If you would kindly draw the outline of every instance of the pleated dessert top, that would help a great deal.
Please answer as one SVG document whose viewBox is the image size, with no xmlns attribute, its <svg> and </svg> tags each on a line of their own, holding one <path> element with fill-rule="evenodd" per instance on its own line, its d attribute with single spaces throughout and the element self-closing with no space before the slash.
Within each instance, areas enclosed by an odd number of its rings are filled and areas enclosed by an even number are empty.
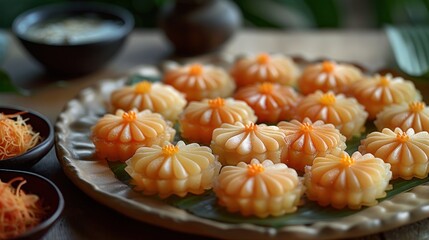
<svg viewBox="0 0 429 240">
<path fill-rule="evenodd" d="M 245 123 L 237 122 L 233 124 L 224 123 L 213 131 L 211 146 L 215 154 L 219 155 L 219 160 L 222 164 L 235 165 L 240 161 L 243 161 L 249 163 L 251 159 L 256 158 L 260 160 L 269 159 L 276 163 L 280 162 L 280 154 L 282 149 L 285 145 L 284 134 L 277 126 L 269 126 L 262 124 L 257 125 L 252 122 Z"/>
<path fill-rule="evenodd" d="M 378 114 L 374 123 L 379 131 L 386 128 L 393 130 L 398 127 L 405 131 L 412 127 L 416 132 L 425 131 L 429 131 L 429 109 L 424 102 L 418 101 L 414 101 L 410 103 L 395 104 L 390 106 L 385 107 L 383 111 Z"/>
<path fill-rule="evenodd" d="M 160 114 L 170 121 L 175 121 L 180 113 L 181 113 L 187 102 L 182 94 L 171 86 L 157 82 L 153 83 L 147 81 L 143 81 L 131 86 L 126 86 L 112 92 L 110 100 L 111 104 L 115 110 L 120 109 L 127 111 L 135 108 L 142 111 L 147 109 Z"/>
<path fill-rule="evenodd" d="M 165 121 L 163 117 L 157 113 L 153 113 L 149 110 L 139 112 L 136 110 L 131 110 L 127 112 L 118 109 L 115 114 L 107 114 L 100 118 L 97 122 L 91 129 L 91 139 L 95 146 L 95 152 L 98 158 L 110 161 L 125 161 L 132 156 L 139 147 L 146 146 L 150 146 L 154 144 L 160 144 L 164 142 L 173 140 L 176 131 L 170 126 L 170 122 Z"/>
<path fill-rule="evenodd" d="M 98 121 L 92 128 L 92 138 L 98 139 L 111 142 L 122 143 L 138 142 L 151 144 L 152 140 L 161 136 L 164 141 L 170 139 L 172 134 L 174 137 L 175 130 L 170 127 L 160 114 L 154 113 L 149 110 L 139 112 L 135 110 L 133 110 L 126 112 L 122 110 L 117 110 L 115 114 L 107 114 Z"/>
<path fill-rule="evenodd" d="M 325 124 L 323 121 L 319 120 L 312 122 L 309 118 L 305 118 L 302 122 L 295 120 L 288 122 L 283 121 L 278 124 L 278 127 L 285 133 L 286 137 L 287 146 L 291 149 L 297 151 L 301 151 L 308 154 L 313 154 L 319 152 L 326 152 L 330 149 L 337 147 L 345 150 L 345 144 L 346 138 L 331 124 Z"/>
<path fill-rule="evenodd" d="M 378 113 L 382 111 L 384 107 L 394 104 L 408 103 L 416 100 L 420 100 L 421 96 L 412 82 L 399 77 L 394 77 L 390 74 L 382 75 L 376 75 L 356 82 L 351 85 L 350 90 L 351 95 L 355 97 L 365 108 L 365 109 L 369 114 L 369 119 L 374 119 Z"/>
<path fill-rule="evenodd" d="M 280 163 L 274 164 L 271 160 L 266 160 L 261 163 L 259 160 L 253 159 L 249 164 L 242 162 L 238 163 L 237 166 L 227 166 L 223 167 L 220 175 L 218 181 L 219 186 L 230 196 L 236 196 L 237 198 L 264 199 L 268 199 L 272 197 L 281 196 L 286 192 L 292 191 L 297 188 L 302 188 L 299 177 L 294 169 L 289 168 L 284 164 Z"/>
<path fill-rule="evenodd" d="M 181 129 L 182 137 L 192 140 L 198 140 L 198 141 L 209 145 L 212 137 L 213 130 L 218 127 L 223 123 L 248 122 L 255 122 L 257 119 L 253 111 L 245 102 L 228 98 L 227 99 L 221 98 L 217 98 L 215 99 L 206 99 L 198 102 L 194 101 L 189 104 L 181 115 L 179 121 L 181 125 Z"/>
<path fill-rule="evenodd" d="M 148 194 L 159 193 L 161 197 L 166 197 L 173 194 L 184 196 L 189 192 L 199 194 L 212 187 L 214 177 L 218 175 L 220 164 L 216 160 L 210 148 L 196 144 L 197 143 L 186 144 L 181 140 L 175 145 L 166 142 L 163 146 L 158 145 L 154 145 L 150 147 L 142 147 L 126 162 L 128 166 L 124 169 L 133 178 L 132 182 L 135 186 L 136 190 L 141 190 Z"/>
<path fill-rule="evenodd" d="M 207 98 L 214 98 L 221 97 L 223 98 L 230 97 L 235 89 L 235 82 L 224 69 L 210 65 L 195 64 L 191 64 L 171 69 L 165 73 L 163 81 L 172 86 L 179 91 L 185 94 L 186 99 L 189 101 L 198 101 Z"/>
<path fill-rule="evenodd" d="M 394 178 L 399 177 L 406 179 L 410 179 L 413 177 L 423 178 L 427 177 L 428 173 L 429 149 L 429 133 L 426 131 L 415 133 L 414 129 L 410 128 L 406 132 L 397 127 L 394 131 L 385 127 L 381 132 L 372 132 L 362 141 L 358 151 L 366 153 L 370 153 L 382 159 L 386 162 L 391 164 Z"/>
<path fill-rule="evenodd" d="M 280 55 L 273 55 L 262 53 L 255 56 L 250 56 L 240 59 L 232 66 L 231 73 L 238 87 L 254 84 L 254 83 L 269 82 L 278 83 L 284 85 L 292 85 L 294 84 L 299 73 L 299 70 L 295 63 L 290 58 Z"/>
<path fill-rule="evenodd" d="M 311 200 L 316 201 L 323 206 L 327 205 L 331 205 L 335 208 L 341 209 L 347 206 L 352 209 L 358 209 L 364 206 L 371 206 L 377 203 L 376 199 L 386 196 L 385 191 L 390 187 L 389 182 L 392 176 L 390 169 L 390 164 L 386 163 L 381 159 L 369 154 L 362 155 L 360 152 L 354 152 L 351 157 L 346 151 L 336 151 L 323 157 L 317 157 L 314 161 L 311 167 L 306 168 L 305 180 L 305 184 L 307 188 L 307 197 Z"/>
<path fill-rule="evenodd" d="M 324 93 L 320 91 L 315 91 L 317 92 L 308 95 L 300 102 L 296 109 L 296 119 L 301 121 L 305 118 L 308 118 L 314 122 L 321 119 L 323 122 L 333 124 L 346 138 L 350 138 L 354 136 L 359 136 L 362 131 L 368 115 L 365 111 L 363 106 L 358 103 L 355 98 L 347 98 L 345 95 L 341 94 L 336 95 L 331 91 Z"/>
<path fill-rule="evenodd" d="M 344 93 L 347 91 L 350 84 L 361 79 L 362 77 L 362 73 L 360 69 L 352 65 L 348 64 L 338 63 L 331 61 L 324 61 L 319 63 L 308 65 L 304 70 L 301 76 L 298 80 L 298 85 L 300 92 L 306 95 L 314 92 L 320 90 L 324 92 L 331 91 L 335 93 Z"/>
<path fill-rule="evenodd" d="M 291 87 L 282 85 L 275 83 L 265 82 L 263 83 L 258 83 L 241 88 L 234 94 L 234 98 L 240 100 L 244 101 L 254 110 L 259 122 L 263 122 L 274 123 L 283 120 L 291 119 L 294 115 L 295 108 L 302 97 Z"/>
</svg>

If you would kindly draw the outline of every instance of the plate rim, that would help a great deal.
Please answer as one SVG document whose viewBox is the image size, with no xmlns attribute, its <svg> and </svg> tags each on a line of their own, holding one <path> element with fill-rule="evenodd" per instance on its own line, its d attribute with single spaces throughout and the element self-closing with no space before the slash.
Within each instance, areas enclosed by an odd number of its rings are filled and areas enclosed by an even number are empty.
<svg viewBox="0 0 429 240">
<path fill-rule="evenodd" d="M 219 222 L 194 215 L 183 210 L 159 201 L 165 205 L 163 209 L 153 209 L 145 202 L 138 207 L 131 200 L 104 190 L 81 176 L 81 171 L 72 155 L 65 142 L 66 137 L 70 134 L 69 127 L 70 123 L 69 114 L 73 113 L 77 103 L 83 108 L 89 95 L 99 97 L 102 93 L 103 84 L 125 84 L 125 78 L 101 80 L 94 85 L 83 89 L 73 98 L 67 102 L 59 115 L 55 124 L 55 149 L 57 157 L 64 172 L 73 183 L 86 194 L 98 202 L 122 214 L 140 221 L 182 232 L 220 238 L 232 238 L 242 237 L 244 233 L 250 239 L 259 239 L 263 237 L 269 237 L 273 239 L 293 238 L 300 239 L 315 239 L 357 237 L 377 233 L 415 222 L 429 217 L 429 184 L 423 184 L 415 187 L 407 192 L 401 193 L 374 206 L 358 212 L 349 216 L 327 221 L 318 221 L 312 224 L 298 225 L 289 225 L 279 228 L 265 227 L 247 223 L 239 224 Z M 148 67 L 159 69 L 153 65 L 145 65 L 138 69 L 143 70 Z M 112 173 L 114 182 L 126 186 L 123 182 L 115 178 Z M 105 161 L 99 161 L 107 170 L 111 171 Z M 135 214 L 136 210 L 146 214 Z"/>
</svg>

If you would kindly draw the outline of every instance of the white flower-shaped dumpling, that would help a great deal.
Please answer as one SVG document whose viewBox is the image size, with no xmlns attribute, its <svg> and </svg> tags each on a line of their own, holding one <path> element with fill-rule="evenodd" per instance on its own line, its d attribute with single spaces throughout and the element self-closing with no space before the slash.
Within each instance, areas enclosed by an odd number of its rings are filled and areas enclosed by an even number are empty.
<svg viewBox="0 0 429 240">
<path fill-rule="evenodd" d="M 182 140 L 175 145 L 167 143 L 162 146 L 157 145 L 139 148 L 135 154 L 126 162 L 127 166 L 125 170 L 132 178 L 131 184 L 135 185 L 134 189 L 148 195 L 158 194 L 162 199 L 173 194 L 183 197 L 188 193 L 199 194 L 203 193 L 207 189 L 212 188 L 214 178 L 219 174 L 220 164 L 215 158 L 211 151 L 211 149 L 194 143 L 186 145 Z"/>
<path fill-rule="evenodd" d="M 229 212 L 240 212 L 243 216 L 255 215 L 261 218 L 269 216 L 277 216 L 296 211 L 301 198 L 304 192 L 304 188 L 301 180 L 294 169 L 288 168 L 285 164 L 281 163 L 273 164 L 271 160 L 266 160 L 261 163 L 254 158 L 249 165 L 243 162 L 238 163 L 237 166 L 227 166 L 223 167 L 214 187 L 215 192 L 220 204 L 226 207 Z"/>
<path fill-rule="evenodd" d="M 379 131 L 386 128 L 393 130 L 398 127 L 405 131 L 410 128 L 413 128 L 415 132 L 425 131 L 429 131 L 429 109 L 424 102 L 416 101 L 409 103 L 396 104 L 389 106 L 385 107 L 383 111 L 378 114 L 376 119 L 374 123 Z"/>
<path fill-rule="evenodd" d="M 421 178 L 425 178 L 428 176 L 429 150 L 429 133 L 425 131 L 415 133 L 413 129 L 408 129 L 407 131 L 403 131 L 399 128 L 397 128 L 393 131 L 385 127 L 381 132 L 372 132 L 362 141 L 358 151 L 365 153 L 370 153 L 377 157 L 382 159 L 386 162 L 391 164 L 391 168 L 394 178 L 399 177 L 408 180 L 414 177 Z"/>
<path fill-rule="evenodd" d="M 278 127 L 274 126 L 269 126 L 262 124 L 257 125 L 251 122 L 244 124 L 239 121 L 234 124 L 223 123 L 220 127 L 215 129 L 213 133 L 212 142 L 210 146 L 212 149 L 214 154 L 218 155 L 218 160 L 224 165 L 235 165 L 240 162 L 244 162 L 248 163 L 253 159 L 257 159 L 261 161 L 269 159 L 276 163 L 280 162 L 281 151 L 285 144 L 284 133 L 280 131 Z"/>
<path fill-rule="evenodd" d="M 169 122 L 166 122 L 161 115 L 147 110 L 140 112 L 133 110 L 126 112 L 122 110 L 118 110 L 115 115 L 111 114 L 107 114 L 100 119 L 98 121 L 92 128 L 91 138 L 95 146 L 96 155 L 100 159 L 105 159 L 111 161 L 125 161 L 132 156 L 139 147 L 144 146 L 150 146 L 154 144 L 160 144 L 164 142 L 173 140 L 176 131 L 171 127 Z"/>
<path fill-rule="evenodd" d="M 245 102 L 228 98 L 226 99 L 220 98 L 214 99 L 207 99 L 198 102 L 194 101 L 189 104 L 179 118 L 180 128 L 181 126 L 181 134 L 183 138 L 193 142 L 198 142 L 207 145 L 211 142 L 213 130 L 218 127 L 223 123 L 248 122 L 255 122 L 257 119 L 253 111 Z"/>
<path fill-rule="evenodd" d="M 301 76 L 298 80 L 298 84 L 300 91 L 304 94 L 309 94 L 319 90 L 324 91 L 322 92 L 332 91 L 336 93 L 342 93 L 346 92 L 350 84 L 361 79 L 362 73 L 360 69 L 352 65 L 333 62 L 331 61 L 323 61 L 323 62 L 310 65 L 305 68 Z"/>
<path fill-rule="evenodd" d="M 365 109 L 369 114 L 369 119 L 374 119 L 378 113 L 382 111 L 384 107 L 394 104 L 408 103 L 416 100 L 420 100 L 421 96 L 412 82 L 399 77 L 394 77 L 390 74 L 385 75 L 378 75 L 358 81 L 354 82 L 350 87 L 350 94 L 356 98 L 360 104 L 364 105 Z"/>
<path fill-rule="evenodd" d="M 235 82 L 224 69 L 210 65 L 192 64 L 168 70 L 164 76 L 164 82 L 172 86 L 176 89 L 185 94 L 187 101 L 199 101 L 207 98 L 211 99 L 212 98 L 222 97 L 223 98 L 230 97 L 235 89 Z"/>
<path fill-rule="evenodd" d="M 390 187 L 389 182 L 392 176 L 390 169 L 390 164 L 386 163 L 381 159 L 375 157 L 371 154 L 363 155 L 357 151 L 350 157 L 348 153 L 344 151 L 336 150 L 331 153 L 323 157 L 318 157 L 313 161 L 313 165 L 306 167 L 305 180 L 305 185 L 307 188 L 307 196 L 310 200 L 317 201 L 320 205 L 325 206 L 330 205 L 335 208 L 340 209 L 347 207 L 353 209 L 359 209 L 363 206 L 372 206 L 377 204 L 377 199 L 386 196 L 386 190 Z"/>
<path fill-rule="evenodd" d="M 315 91 L 317 92 L 308 95 L 299 103 L 296 109 L 296 120 L 302 121 L 306 118 L 308 118 L 314 122 L 321 119 L 323 122 L 333 124 L 348 140 L 354 136 L 359 136 L 364 129 L 364 125 L 368 115 L 365 111 L 363 106 L 358 103 L 355 98 L 348 98 L 341 94 L 336 95 L 332 92 L 324 93 L 320 91 Z"/>
<path fill-rule="evenodd" d="M 174 122 L 182 111 L 186 104 L 187 103 L 183 95 L 178 91 L 172 87 L 158 82 L 154 83 L 151 83 L 147 81 L 143 81 L 131 86 L 126 86 L 112 92 L 110 101 L 115 111 L 116 110 L 121 109 L 127 111 L 135 108 L 142 111 L 147 109 L 160 114 L 166 119 Z"/>
<path fill-rule="evenodd" d="M 280 122 L 278 126 L 285 134 L 286 145 L 282 153 L 282 162 L 302 173 L 306 165 L 312 165 L 313 161 L 316 157 L 323 156 L 337 148 L 341 150 L 347 149 L 345 144 L 346 138 L 331 124 L 325 124 L 323 121 L 319 120 L 313 123 L 310 119 L 306 118 L 301 122 L 294 120 L 287 122 Z"/>
<path fill-rule="evenodd" d="M 238 60 L 233 66 L 231 70 L 231 74 L 236 82 L 237 86 L 241 87 L 257 83 L 267 82 L 278 83 L 284 85 L 292 85 L 294 84 L 299 73 L 299 70 L 295 63 L 289 58 L 281 55 L 271 55 L 264 53 L 262 53 L 255 56 L 249 56 Z"/>
</svg>

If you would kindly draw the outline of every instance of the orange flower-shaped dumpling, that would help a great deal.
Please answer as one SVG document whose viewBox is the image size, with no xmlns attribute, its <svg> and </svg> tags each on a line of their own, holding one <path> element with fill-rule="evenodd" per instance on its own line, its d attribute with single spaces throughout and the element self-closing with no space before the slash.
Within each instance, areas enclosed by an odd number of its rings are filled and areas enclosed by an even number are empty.
<svg viewBox="0 0 429 240">
<path fill-rule="evenodd" d="M 171 86 L 160 83 L 152 83 L 147 81 L 143 81 L 131 86 L 126 86 L 112 92 L 110 101 L 115 111 L 116 110 L 121 109 L 125 111 L 131 110 L 135 108 L 142 111 L 147 109 L 160 114 L 168 120 L 175 121 L 187 103 L 183 95 Z"/>
<path fill-rule="evenodd" d="M 273 123 L 278 121 L 291 119 L 294 115 L 294 111 L 296 106 L 302 97 L 291 87 L 273 83 L 266 82 L 255 84 L 241 88 L 235 93 L 234 98 L 240 100 L 245 101 L 255 112 L 258 118 L 258 122 L 266 122 Z"/>
<path fill-rule="evenodd" d="M 218 98 L 214 99 L 206 99 L 198 102 L 194 101 L 189 104 L 179 118 L 181 131 L 181 135 L 183 138 L 193 142 L 198 142 L 207 145 L 211 142 L 213 130 L 218 127 L 223 123 L 247 122 L 255 122 L 257 118 L 254 114 L 254 112 L 245 102 L 228 98 L 229 99 Z"/>
<path fill-rule="evenodd" d="M 429 170 L 428 168 L 429 158 L 429 133 L 425 131 L 417 133 L 411 128 L 406 131 L 402 131 L 399 127 L 393 131 L 385 127 L 381 132 L 372 132 L 362 141 L 358 151 L 365 153 L 370 153 L 377 157 L 382 159 L 386 162 L 391 164 L 391 168 L 394 178 L 399 177 L 408 180 L 414 177 L 421 178 L 427 178 Z"/>
<path fill-rule="evenodd" d="M 278 83 L 284 85 L 293 85 L 295 82 L 298 75 L 298 69 L 296 65 L 291 59 L 284 56 L 278 55 L 271 55 L 263 53 L 256 56 L 246 57 L 238 60 L 233 66 L 231 70 L 231 74 L 236 82 L 238 87 L 249 85 L 256 83 L 267 82 L 271 82 Z"/>
<path fill-rule="evenodd" d="M 374 119 L 378 113 L 382 111 L 384 107 L 394 104 L 408 103 L 416 100 L 420 100 L 421 96 L 411 81 L 407 81 L 400 77 L 393 77 L 389 74 L 385 75 L 376 75 L 370 78 L 361 80 L 356 82 L 351 85 L 349 93 L 357 99 L 365 108 L 365 109 L 369 114 L 369 119 Z"/>
<path fill-rule="evenodd" d="M 424 102 L 416 101 L 409 103 L 396 104 L 389 106 L 385 107 L 384 110 L 379 113 L 374 123 L 380 132 L 383 128 L 388 128 L 392 130 L 398 127 L 405 131 L 410 128 L 413 128 L 416 132 L 425 131 L 429 131 L 429 109 Z"/>
<path fill-rule="evenodd" d="M 252 122 L 245 124 L 237 122 L 233 124 L 224 123 L 213 131 L 212 141 L 210 146 L 212 149 L 214 154 L 218 155 L 218 160 L 224 165 L 235 165 L 240 162 L 244 162 L 248 163 L 254 158 L 262 161 L 266 159 L 269 159 L 275 163 L 280 162 L 281 151 L 285 144 L 284 133 L 280 131 L 278 127 L 274 126 L 268 126 L 264 124 L 257 125 Z"/>
<path fill-rule="evenodd" d="M 320 91 L 315 91 L 317 92 L 308 95 L 300 102 L 296 109 L 296 120 L 302 121 L 307 117 L 314 122 L 321 119 L 323 122 L 332 124 L 348 139 L 354 136 L 359 136 L 364 129 L 364 125 L 368 115 L 364 110 L 363 106 L 358 103 L 355 98 L 347 98 L 342 94 L 336 95 L 331 92 L 324 93 Z"/>
<path fill-rule="evenodd" d="M 139 148 L 135 154 L 126 162 L 127 166 L 125 170 L 132 178 L 131 182 L 135 187 L 134 189 L 148 195 L 158 194 L 162 199 L 173 194 L 183 197 L 188 193 L 199 194 L 203 193 L 207 189 L 212 188 L 214 178 L 219 174 L 220 164 L 215 158 L 211 151 L 211 149 L 194 143 L 186 145 L 183 141 L 179 141 L 176 146 L 169 143 L 162 146 L 157 145 Z"/>
<path fill-rule="evenodd" d="M 304 176 L 307 189 L 306 194 L 310 200 L 317 201 L 320 205 L 325 206 L 330 205 L 335 208 L 340 209 L 347 207 L 351 209 L 359 209 L 363 206 L 372 206 L 378 203 L 376 199 L 386 196 L 386 190 L 392 186 L 388 185 L 393 173 L 390 170 L 390 164 L 386 163 L 381 159 L 375 157 L 371 154 L 363 155 L 357 151 L 350 157 L 348 153 L 344 151 L 337 150 L 323 157 L 317 157 L 314 161 L 312 166 L 305 167 L 306 172 Z"/>
<path fill-rule="evenodd" d="M 313 123 L 310 119 L 306 118 L 301 122 L 294 120 L 287 122 L 282 121 L 277 125 L 286 134 L 286 146 L 283 150 L 281 159 L 284 163 L 300 172 L 304 172 L 305 165 L 312 165 L 313 161 L 316 157 L 323 156 L 337 148 L 341 150 L 347 149 L 345 144 L 346 138 L 331 124 L 326 124 L 322 121 L 319 120 Z"/>
<path fill-rule="evenodd" d="M 125 161 L 132 156 L 139 147 L 146 146 L 150 146 L 154 144 L 160 144 L 164 142 L 173 140 L 176 131 L 171 127 L 169 122 L 166 122 L 160 114 L 153 113 L 149 110 L 138 112 L 133 110 L 126 112 L 122 110 L 118 110 L 115 115 L 111 114 L 107 114 L 100 119 L 98 121 L 92 128 L 92 133 L 91 137 L 95 147 L 96 154 L 99 159 L 105 159 L 111 161 Z"/>
<path fill-rule="evenodd" d="M 319 90 L 326 92 L 331 90 L 336 93 L 342 93 L 346 92 L 349 85 L 354 82 L 361 79 L 362 73 L 360 69 L 352 65 L 346 64 L 337 63 L 330 61 L 326 61 L 319 63 L 310 65 L 305 68 L 301 76 L 298 80 L 298 85 L 301 93 L 305 94 L 309 94 Z"/>
<path fill-rule="evenodd" d="M 198 101 L 207 98 L 230 97 L 235 89 L 235 83 L 225 70 L 219 67 L 208 65 L 204 66 L 200 64 L 194 64 L 190 65 L 186 65 L 182 67 L 177 67 L 166 72 L 163 81 L 167 84 L 171 85 L 176 89 L 185 94 L 185 96 L 188 101 Z"/>
<path fill-rule="evenodd" d="M 269 216 L 279 216 L 288 213 L 295 212 L 302 196 L 305 190 L 301 180 L 294 169 L 288 167 L 282 163 L 273 164 L 271 160 L 266 160 L 261 163 L 254 158 L 249 165 L 243 162 L 238 163 L 237 166 L 227 166 L 223 167 L 215 185 L 214 189 L 220 205 L 226 206 L 227 210 L 231 212 L 240 212 L 243 216 L 255 215 L 261 218 Z"/>
</svg>

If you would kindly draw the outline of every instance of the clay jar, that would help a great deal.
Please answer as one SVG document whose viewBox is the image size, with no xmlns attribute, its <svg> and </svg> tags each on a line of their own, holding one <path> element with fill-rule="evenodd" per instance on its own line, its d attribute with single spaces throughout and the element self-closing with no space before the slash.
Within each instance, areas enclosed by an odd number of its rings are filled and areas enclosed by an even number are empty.
<svg viewBox="0 0 429 240">
<path fill-rule="evenodd" d="M 175 0 L 164 6 L 161 10 L 159 18 L 160 22 L 160 26 L 163 30 L 166 36 L 175 48 L 176 55 L 195 55 L 207 53 L 216 50 L 232 36 L 235 31 L 241 24 L 241 13 L 235 4 L 227 0 Z"/>
</svg>

